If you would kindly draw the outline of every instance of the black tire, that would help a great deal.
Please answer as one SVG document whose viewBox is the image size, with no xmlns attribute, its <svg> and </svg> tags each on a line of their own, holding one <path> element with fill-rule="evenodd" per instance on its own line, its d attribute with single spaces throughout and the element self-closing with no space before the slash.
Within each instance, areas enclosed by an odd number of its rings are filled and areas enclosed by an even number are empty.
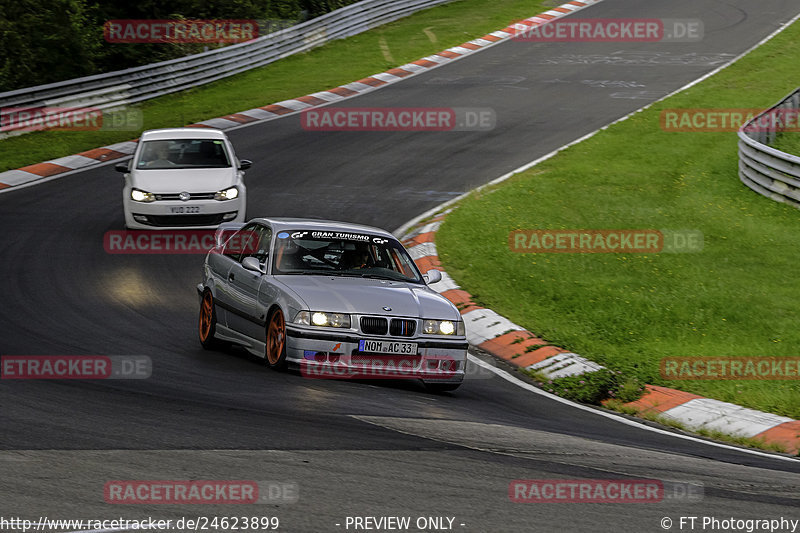
<svg viewBox="0 0 800 533">
<path fill-rule="evenodd" d="M 285 320 L 282 311 L 278 308 L 273 311 L 268 318 L 266 327 L 265 360 L 267 365 L 274 370 L 283 370 L 287 369 L 286 334 Z"/>
<path fill-rule="evenodd" d="M 217 321 L 215 307 L 213 300 L 213 296 L 210 290 L 206 290 L 203 294 L 203 298 L 201 302 L 200 311 L 198 322 L 198 331 L 200 343 L 205 350 L 216 350 L 224 347 L 225 343 L 215 337 L 216 327 Z"/>
</svg>

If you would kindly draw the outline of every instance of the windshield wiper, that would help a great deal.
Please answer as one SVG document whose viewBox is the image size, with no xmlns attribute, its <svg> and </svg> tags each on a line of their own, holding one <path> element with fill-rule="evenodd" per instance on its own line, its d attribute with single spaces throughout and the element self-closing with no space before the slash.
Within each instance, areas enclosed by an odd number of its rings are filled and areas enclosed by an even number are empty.
<svg viewBox="0 0 800 533">
<path fill-rule="evenodd" d="M 393 281 L 408 281 L 406 280 L 400 279 L 383 275 L 377 274 L 363 273 L 365 274 L 360 274 L 360 277 L 364 278 L 379 279 Z"/>
<path fill-rule="evenodd" d="M 378 274 L 364 273 L 358 273 L 335 271 L 315 271 L 303 270 L 305 271 L 290 272 L 284 273 L 291 275 L 314 275 L 327 276 L 346 277 L 363 278 L 376 279 L 399 282 L 416 282 L 412 279 L 402 279 Z"/>
<path fill-rule="evenodd" d="M 335 276 L 342 277 L 367 278 L 375 279 L 379 279 L 393 281 L 403 281 L 396 278 L 390 277 L 384 275 L 376 274 L 364 273 L 344 272 L 340 271 L 322 272 L 307 272 L 307 271 L 302 274 L 314 274 Z"/>
</svg>

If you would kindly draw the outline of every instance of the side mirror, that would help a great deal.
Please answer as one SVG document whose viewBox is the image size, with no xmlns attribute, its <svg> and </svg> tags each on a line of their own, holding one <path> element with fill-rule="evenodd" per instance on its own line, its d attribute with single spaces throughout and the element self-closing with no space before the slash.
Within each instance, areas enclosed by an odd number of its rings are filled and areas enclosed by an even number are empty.
<svg viewBox="0 0 800 533">
<path fill-rule="evenodd" d="M 248 160 L 244 159 L 246 160 L 240 160 L 238 169 L 239 168 L 241 170 L 245 170 L 249 169 L 252 165 L 252 161 Z"/>
<path fill-rule="evenodd" d="M 258 259 L 252 256 L 250 256 L 245 258 L 242 262 L 242 266 L 247 270 L 259 273 L 259 274 L 263 274 L 260 263 L 259 263 Z"/>
<path fill-rule="evenodd" d="M 128 173 L 130 171 L 129 166 L 129 162 L 124 162 L 126 163 L 117 163 L 114 168 L 118 172 L 124 173 Z"/>
<path fill-rule="evenodd" d="M 427 283 L 428 284 L 433 284 L 438 282 L 442 280 L 442 276 L 441 271 L 433 269 L 430 270 L 423 276 Z"/>
</svg>

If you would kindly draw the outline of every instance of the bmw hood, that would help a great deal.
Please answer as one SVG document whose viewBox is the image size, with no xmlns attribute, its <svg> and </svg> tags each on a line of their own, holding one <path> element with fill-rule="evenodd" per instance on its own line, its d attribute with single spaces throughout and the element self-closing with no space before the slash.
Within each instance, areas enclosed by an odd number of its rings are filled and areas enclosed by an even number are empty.
<svg viewBox="0 0 800 533">
<path fill-rule="evenodd" d="M 401 282 L 375 279 L 334 276 L 319 276 L 285 275 L 277 277 L 306 303 L 308 310 L 344 313 L 412 317 L 434 319 L 460 320 L 460 315 L 454 305 L 443 297 L 423 285 Z"/>
<path fill-rule="evenodd" d="M 203 193 L 216 192 L 227 188 L 236 184 L 236 172 L 233 167 L 223 168 L 173 169 L 143 170 L 136 169 L 132 171 L 132 186 L 145 191 L 155 193 L 177 193 L 185 191 L 191 193 Z"/>
</svg>

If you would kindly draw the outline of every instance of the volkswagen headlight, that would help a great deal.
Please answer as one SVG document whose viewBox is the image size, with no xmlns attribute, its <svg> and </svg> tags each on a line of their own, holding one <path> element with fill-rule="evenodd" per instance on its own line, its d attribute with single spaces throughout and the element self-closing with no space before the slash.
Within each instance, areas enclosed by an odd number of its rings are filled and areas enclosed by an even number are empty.
<svg viewBox="0 0 800 533">
<path fill-rule="evenodd" d="M 156 200 L 155 195 L 152 193 L 144 191 L 137 189 L 131 189 L 131 199 L 138 202 L 152 202 Z"/>
<path fill-rule="evenodd" d="M 214 199 L 219 201 L 230 200 L 237 198 L 239 194 L 238 187 L 232 187 L 215 193 Z"/>
</svg>

